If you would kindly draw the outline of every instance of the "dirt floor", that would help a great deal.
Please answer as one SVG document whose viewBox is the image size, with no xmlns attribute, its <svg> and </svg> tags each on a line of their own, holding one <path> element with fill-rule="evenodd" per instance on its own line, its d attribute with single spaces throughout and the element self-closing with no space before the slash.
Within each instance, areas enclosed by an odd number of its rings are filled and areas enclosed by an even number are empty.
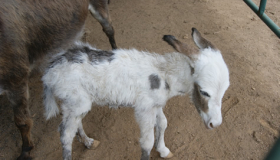
<svg viewBox="0 0 280 160">
<path fill-rule="evenodd" d="M 224 96 L 222 109 L 223 117 L 223 122 L 221 126 L 212 130 L 207 130 L 188 96 L 176 97 L 170 100 L 164 110 L 168 120 L 168 126 L 165 136 L 166 144 L 174 154 L 174 160 L 183 160 L 187 159 L 208 160 L 214 159 L 227 160 L 254 160 L 263 159 L 266 154 L 279 136 L 280 122 L 280 101 L 279 97 L 280 87 L 280 41 L 274 34 L 253 12 L 243 1 L 207 0 L 174 0 L 170 1 L 156 0 L 111 0 L 110 9 L 111 18 L 113 22 L 117 44 L 121 48 L 133 48 L 160 53 L 173 52 L 173 49 L 162 40 L 163 34 L 171 34 L 190 45 L 194 45 L 191 38 L 191 28 L 195 27 L 204 34 L 206 38 L 215 44 L 221 51 L 230 71 L 230 80 L 231 84 Z M 110 109 L 106 107 L 94 107 L 90 113 L 83 120 L 85 131 L 89 136 L 101 141 L 100 147 L 93 149 L 87 149 L 75 139 L 73 145 L 73 159 L 118 160 L 131 160 L 140 159 L 141 149 L 138 141 L 139 137 L 139 130 L 131 108 Z M 36 160 L 49 160 L 62 159 L 62 148 L 60 142 L 59 133 L 57 129 L 62 117 L 46 121 L 43 115 L 42 96 L 42 86 L 40 80 L 40 74 L 34 74 L 30 81 L 30 107 L 34 122 L 34 126 L 32 132 L 35 148 L 32 153 Z M 21 141 L 20 134 L 14 124 L 12 108 L 7 107 L 9 103 L 5 97 L 0 96 L 0 160 L 16 159 L 21 149 Z M 98 48 L 107 50 L 111 49 L 110 45 L 98 22 L 89 16 L 86 23 L 87 41 Z M 269 0 L 266 13 L 280 26 L 280 0 Z M 160 159 L 158 153 L 153 149 L 151 154 L 152 160 Z M 255 1 L 258 5 L 260 1 Z"/>
</svg>

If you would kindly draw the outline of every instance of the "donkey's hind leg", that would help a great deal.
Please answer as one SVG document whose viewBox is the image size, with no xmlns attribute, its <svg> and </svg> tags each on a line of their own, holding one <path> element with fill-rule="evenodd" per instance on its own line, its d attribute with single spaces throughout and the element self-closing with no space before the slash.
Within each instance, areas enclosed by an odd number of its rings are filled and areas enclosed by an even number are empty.
<svg viewBox="0 0 280 160">
<path fill-rule="evenodd" d="M 65 115 L 65 113 L 64 113 L 62 122 L 59 127 L 60 133 L 60 137 L 63 148 L 63 159 L 66 160 L 71 160 L 72 158 L 72 145 L 73 139 L 75 136 L 78 129 L 79 121 L 81 121 L 80 118 L 72 115 L 71 114 Z"/>
<path fill-rule="evenodd" d="M 71 160 L 72 158 L 72 147 L 73 139 L 80 128 L 79 128 L 82 124 L 82 120 L 83 116 L 76 112 L 76 110 L 70 110 L 73 109 L 73 106 L 67 106 L 64 104 L 62 105 L 63 115 L 62 122 L 59 127 L 60 133 L 60 139 L 62 144 L 63 152 L 63 159 L 66 160 Z M 80 129 L 82 129 L 81 132 L 83 132 L 83 138 L 85 134 L 83 131 L 83 128 Z M 80 108 L 78 104 L 77 106 L 74 107 Z"/>
<path fill-rule="evenodd" d="M 81 96 L 77 96 L 77 95 L 74 96 L 70 94 L 69 95 L 68 99 L 64 99 L 64 101 L 61 107 L 63 115 L 63 119 L 61 124 L 60 125 L 60 131 L 61 141 L 63 148 L 63 156 L 64 160 L 71 160 L 72 156 L 72 145 L 73 139 L 75 136 L 77 132 L 88 144 L 86 145 L 90 145 L 91 141 L 90 138 L 88 138 L 84 132 L 82 125 L 82 119 L 90 109 L 91 107 L 91 103 L 90 99 L 87 95 L 83 90 L 79 90 Z"/>
<path fill-rule="evenodd" d="M 95 148 L 101 143 L 98 141 L 88 137 L 85 132 L 83 128 L 82 121 L 83 120 L 81 120 L 78 125 L 78 131 L 79 141 L 83 143 L 84 143 L 84 144 L 87 148 L 91 148 L 91 145 L 94 149 Z"/>
<path fill-rule="evenodd" d="M 139 107 L 137 106 L 135 110 L 135 117 L 139 125 L 140 129 L 140 143 L 142 150 L 141 160 L 149 160 L 150 158 L 150 153 L 153 147 L 154 143 L 154 128 L 156 121 L 156 109 L 157 108 L 153 107 L 150 109 L 144 109 L 144 110 L 142 109 L 147 107 Z"/>
</svg>

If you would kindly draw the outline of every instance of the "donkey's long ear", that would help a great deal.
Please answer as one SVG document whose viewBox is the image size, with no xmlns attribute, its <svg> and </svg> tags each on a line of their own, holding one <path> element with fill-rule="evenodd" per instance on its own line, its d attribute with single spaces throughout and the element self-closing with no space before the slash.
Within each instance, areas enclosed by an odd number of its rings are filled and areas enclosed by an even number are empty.
<svg viewBox="0 0 280 160">
<path fill-rule="evenodd" d="M 175 36 L 169 35 L 164 35 L 163 40 L 167 42 L 170 45 L 177 51 L 181 53 L 185 54 L 192 59 L 194 59 L 194 55 L 198 53 L 199 52 L 195 49 L 191 47 L 186 44 L 181 42 L 174 37 Z"/>
<path fill-rule="evenodd" d="M 209 47 L 213 49 L 216 49 L 216 47 L 210 42 L 201 36 L 200 32 L 195 28 L 192 28 L 192 36 L 194 41 L 197 46 L 201 49 L 209 48 Z"/>
</svg>

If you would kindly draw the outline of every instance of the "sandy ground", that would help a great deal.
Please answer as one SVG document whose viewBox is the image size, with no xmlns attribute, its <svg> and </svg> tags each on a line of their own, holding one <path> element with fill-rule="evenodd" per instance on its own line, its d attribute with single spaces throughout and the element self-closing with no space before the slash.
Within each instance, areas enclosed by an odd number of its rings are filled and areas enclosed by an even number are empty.
<svg viewBox="0 0 280 160">
<path fill-rule="evenodd" d="M 117 45 L 121 48 L 134 48 L 158 53 L 173 52 L 172 48 L 162 41 L 162 35 L 171 34 L 190 45 L 194 45 L 191 38 L 191 28 L 195 27 L 220 49 L 229 68 L 231 84 L 224 97 L 222 110 L 223 116 L 223 124 L 218 128 L 211 130 L 206 129 L 199 115 L 187 96 L 172 98 L 164 110 L 168 120 L 168 126 L 165 136 L 166 144 L 175 155 L 174 160 L 183 160 L 187 159 L 208 160 L 215 159 L 254 160 L 263 159 L 279 135 L 280 123 L 280 101 L 279 97 L 280 87 L 280 41 L 268 27 L 255 15 L 243 1 L 237 0 L 232 1 L 220 0 L 174 0 L 170 1 L 156 0 L 112 0 L 109 8 L 116 34 Z M 141 154 L 139 142 L 139 130 L 131 108 L 110 109 L 106 107 L 94 107 L 90 113 L 83 120 L 85 131 L 89 136 L 101 141 L 100 147 L 93 149 L 87 149 L 75 139 L 73 145 L 73 159 L 118 160 L 124 159 L 129 160 L 139 159 Z M 35 148 L 31 154 L 38 160 L 47 160 L 62 159 L 62 149 L 57 129 L 62 117 L 46 121 L 43 116 L 42 95 L 42 86 L 40 80 L 40 74 L 34 74 L 30 81 L 30 108 L 35 123 L 32 132 Z M 21 141 L 20 134 L 14 124 L 13 113 L 6 98 L 1 95 L 0 100 L 0 160 L 16 159 L 21 149 Z M 87 41 L 98 48 L 107 50 L 111 49 L 108 41 L 99 24 L 89 15 L 86 24 Z M 266 13 L 280 26 L 280 0 L 269 0 Z M 158 153 L 153 148 L 150 159 L 160 159 Z"/>
</svg>

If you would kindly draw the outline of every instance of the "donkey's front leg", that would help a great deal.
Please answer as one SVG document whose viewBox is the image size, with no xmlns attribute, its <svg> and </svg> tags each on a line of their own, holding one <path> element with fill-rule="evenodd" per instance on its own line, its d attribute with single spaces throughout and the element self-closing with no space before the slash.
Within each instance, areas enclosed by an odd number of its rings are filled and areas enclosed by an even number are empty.
<svg viewBox="0 0 280 160">
<path fill-rule="evenodd" d="M 167 127 L 167 120 L 165 116 L 161 107 L 157 109 L 156 124 L 156 137 L 155 144 L 156 150 L 161 154 L 159 155 L 163 158 L 169 158 L 173 157 L 173 155 L 170 151 L 165 145 L 164 138 L 164 134 L 165 130 Z"/>
<path fill-rule="evenodd" d="M 22 148 L 21 155 L 16 159 L 19 160 L 31 160 L 32 158 L 30 155 L 31 150 L 33 149 L 34 145 L 31 138 L 31 130 L 33 123 L 33 121 L 30 114 L 28 102 L 29 96 L 28 79 L 26 78 L 25 80 L 21 79 L 18 81 L 22 81 L 22 83 L 18 82 L 18 86 L 12 85 L 6 87 L 10 89 L 8 93 L 8 97 L 13 107 L 14 115 L 14 120 L 16 125 L 20 131 L 22 139 Z M 15 78 L 14 81 L 16 81 Z"/>
<path fill-rule="evenodd" d="M 150 154 L 151 151 L 154 143 L 154 127 L 156 120 L 156 108 L 146 109 L 143 112 L 142 108 L 139 107 L 138 109 L 136 108 L 135 112 L 135 116 L 140 128 L 140 143 L 142 150 L 141 160 L 149 160 Z"/>
</svg>

